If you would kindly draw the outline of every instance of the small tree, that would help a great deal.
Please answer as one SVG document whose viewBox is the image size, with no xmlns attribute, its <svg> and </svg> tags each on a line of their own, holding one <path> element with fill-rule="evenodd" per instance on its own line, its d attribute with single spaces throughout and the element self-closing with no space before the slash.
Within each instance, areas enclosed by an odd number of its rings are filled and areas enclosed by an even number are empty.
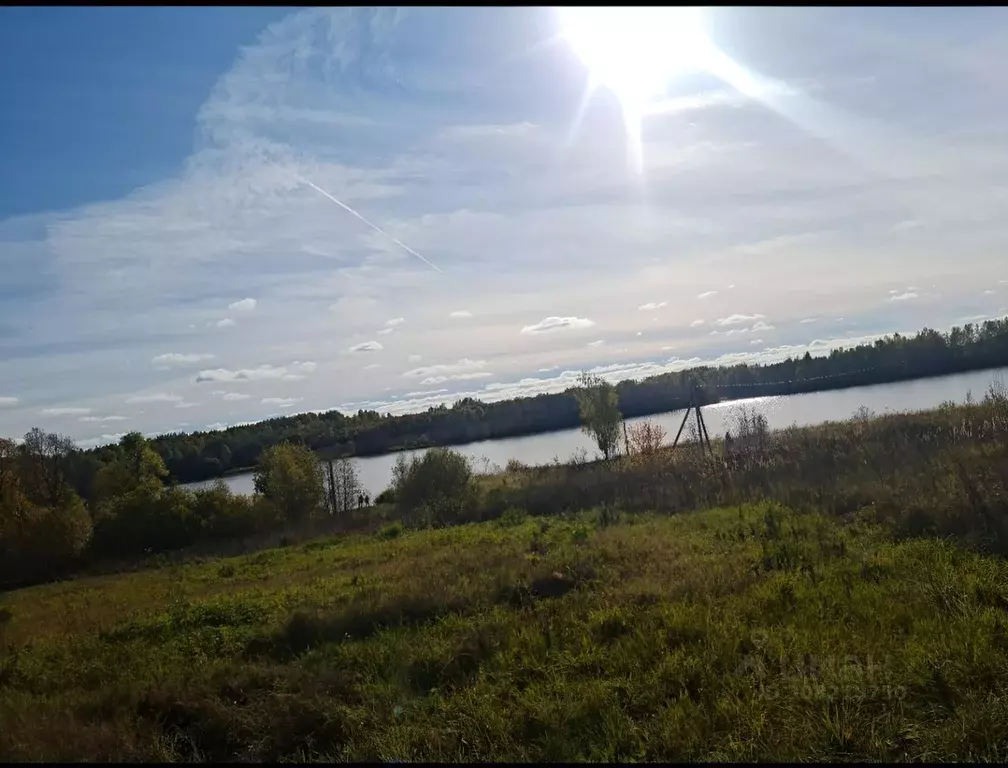
<svg viewBox="0 0 1008 768">
<path fill-rule="evenodd" d="M 445 524 L 458 521 L 474 499 L 476 491 L 474 473 L 469 459 L 457 451 L 443 448 L 428 449 L 422 456 L 408 460 L 403 456 L 403 464 L 398 464 L 393 474 L 395 500 L 406 516 L 416 516 L 422 522 L 428 524 Z"/>
<path fill-rule="evenodd" d="M 116 458 L 97 471 L 93 483 L 93 494 L 97 500 L 104 501 L 128 494 L 139 492 L 148 496 L 156 496 L 163 487 L 163 481 L 168 473 L 162 458 L 151 446 L 150 442 L 138 432 L 131 432 L 122 437 L 116 451 Z"/>
<path fill-rule="evenodd" d="M 583 432 L 593 438 L 604 458 L 608 461 L 616 452 L 621 431 L 622 415 L 618 407 L 618 397 L 614 386 L 598 376 L 583 372 L 579 378 L 580 388 L 574 392 L 578 402 Z"/>
<path fill-rule="evenodd" d="M 286 519 L 301 520 L 313 517 L 325 506 L 325 486 L 322 466 L 310 449 L 303 446 L 284 442 L 264 450 L 254 475 L 255 491 L 271 502 Z"/>
</svg>

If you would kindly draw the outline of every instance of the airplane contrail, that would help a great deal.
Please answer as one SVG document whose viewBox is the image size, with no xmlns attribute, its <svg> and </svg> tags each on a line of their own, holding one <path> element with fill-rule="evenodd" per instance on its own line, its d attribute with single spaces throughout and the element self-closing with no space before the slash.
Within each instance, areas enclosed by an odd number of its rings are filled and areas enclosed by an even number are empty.
<svg viewBox="0 0 1008 768">
<path fill-rule="evenodd" d="M 356 217 L 378 233 L 386 237 L 409 253 L 422 261 L 440 273 L 444 273 L 441 269 L 422 255 L 398 239 L 392 236 L 352 208 L 344 203 L 328 192 L 302 176 L 295 174 L 298 179 L 312 188 Z"/>
</svg>

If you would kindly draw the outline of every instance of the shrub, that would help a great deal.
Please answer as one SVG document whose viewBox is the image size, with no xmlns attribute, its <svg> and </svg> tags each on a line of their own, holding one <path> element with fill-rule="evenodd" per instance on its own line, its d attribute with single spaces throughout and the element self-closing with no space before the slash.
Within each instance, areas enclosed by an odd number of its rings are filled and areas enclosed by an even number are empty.
<svg viewBox="0 0 1008 768">
<path fill-rule="evenodd" d="M 285 519 L 295 521 L 316 517 L 326 505 L 323 467 L 309 448 L 289 443 L 281 443 L 264 450 L 254 476 L 255 491 L 271 502 Z"/>
<path fill-rule="evenodd" d="M 524 509 L 517 507 L 510 507 L 503 512 L 498 520 L 499 524 L 505 527 L 511 527 L 519 525 L 525 521 L 528 517 L 527 513 Z"/>
<path fill-rule="evenodd" d="M 467 507 L 474 503 L 476 487 L 473 470 L 467 457 L 452 449 L 436 448 L 427 450 L 422 456 L 409 460 L 401 473 L 397 473 L 395 491 L 397 502 L 406 517 L 422 524 L 437 525 L 460 522 Z"/>
<path fill-rule="evenodd" d="M 18 583 L 56 576 L 81 556 L 90 542 L 92 534 L 92 521 L 81 499 L 73 491 L 65 490 L 54 507 L 33 505 L 24 498 L 16 500 L 9 497 L 8 502 L 17 501 L 17 507 L 5 505 L 0 516 L 0 580 L 10 583 Z"/>
<path fill-rule="evenodd" d="M 402 534 L 404 530 L 402 524 L 398 522 L 395 522 L 382 527 L 378 533 L 378 538 L 386 540 L 397 538 Z"/>
<path fill-rule="evenodd" d="M 235 538 L 251 534 L 259 527 L 254 500 L 250 497 L 233 493 L 223 480 L 218 480 L 210 487 L 197 490 L 192 493 L 191 500 L 192 515 L 202 537 L 217 539 Z"/>
</svg>

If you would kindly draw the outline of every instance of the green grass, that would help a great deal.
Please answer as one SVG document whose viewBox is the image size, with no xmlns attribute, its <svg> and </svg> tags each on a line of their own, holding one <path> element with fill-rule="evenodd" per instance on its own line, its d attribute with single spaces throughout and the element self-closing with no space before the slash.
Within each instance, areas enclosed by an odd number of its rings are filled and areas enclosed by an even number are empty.
<svg viewBox="0 0 1008 768">
<path fill-rule="evenodd" d="M 670 517 L 640 513 L 603 527 L 595 513 L 541 518 L 510 512 L 499 520 L 417 533 L 389 527 L 376 534 L 331 538 L 240 557 L 30 588 L 0 595 L 0 760 L 189 759 L 406 760 L 1006 760 L 1008 751 L 1008 563 L 938 539 L 892 540 L 887 528 L 761 504 Z"/>
</svg>

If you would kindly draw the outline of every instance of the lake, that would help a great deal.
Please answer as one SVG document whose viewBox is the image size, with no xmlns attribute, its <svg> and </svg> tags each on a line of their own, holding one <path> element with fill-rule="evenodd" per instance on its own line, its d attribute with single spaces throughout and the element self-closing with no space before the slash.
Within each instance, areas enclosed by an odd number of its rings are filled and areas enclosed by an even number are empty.
<svg viewBox="0 0 1008 768">
<path fill-rule="evenodd" d="M 964 402 L 968 391 L 979 401 L 995 377 L 1005 378 L 1008 367 L 931 378 L 794 395 L 759 397 L 708 405 L 703 408 L 704 420 L 711 438 L 722 437 L 730 424 L 732 412 L 741 406 L 754 408 L 765 416 L 771 429 L 779 429 L 793 425 L 805 426 L 850 418 L 862 405 L 878 414 L 931 409 L 946 401 Z M 555 457 L 564 463 L 579 449 L 587 450 L 590 457 L 598 454 L 592 440 L 578 428 L 518 437 L 482 441 L 452 447 L 475 460 L 476 471 L 502 467 L 513 458 L 530 465 L 551 463 Z M 396 453 L 377 456 L 355 458 L 363 487 L 374 497 L 389 485 Z M 680 410 L 627 420 L 631 423 L 652 418 L 663 426 L 671 443 L 685 413 Z M 225 481 L 234 492 L 249 494 L 253 492 L 253 476 L 251 472 L 226 477 Z M 209 485 L 213 480 L 187 485 L 194 488 Z M 689 434 L 689 424 L 682 436 Z M 406 451 L 410 455 L 421 451 Z"/>
</svg>

